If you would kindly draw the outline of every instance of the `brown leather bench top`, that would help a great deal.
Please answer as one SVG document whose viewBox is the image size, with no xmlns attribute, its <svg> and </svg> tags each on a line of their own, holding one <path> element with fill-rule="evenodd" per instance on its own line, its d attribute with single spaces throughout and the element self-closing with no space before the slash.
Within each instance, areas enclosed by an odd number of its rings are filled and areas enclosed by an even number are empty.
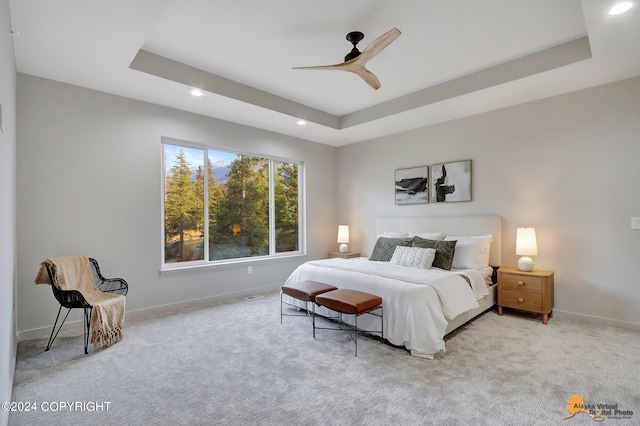
<svg viewBox="0 0 640 426">
<path fill-rule="evenodd" d="M 337 289 L 335 290 L 320 294 L 315 299 L 317 304 L 324 306 L 336 312 L 361 315 L 372 311 L 378 308 L 382 303 L 382 297 L 359 291 L 346 289 Z"/>
<path fill-rule="evenodd" d="M 321 294 L 327 292 L 338 289 L 334 286 L 314 281 L 303 281 L 282 285 L 282 292 L 296 299 L 311 302 L 315 301 L 316 297 Z"/>
</svg>

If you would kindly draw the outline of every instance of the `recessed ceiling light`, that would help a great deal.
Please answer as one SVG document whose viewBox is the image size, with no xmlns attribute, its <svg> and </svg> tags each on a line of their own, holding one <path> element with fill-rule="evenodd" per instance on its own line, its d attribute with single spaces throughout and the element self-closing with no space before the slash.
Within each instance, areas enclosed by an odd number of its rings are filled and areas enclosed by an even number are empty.
<svg viewBox="0 0 640 426">
<path fill-rule="evenodd" d="M 612 16 L 621 14 L 627 11 L 633 7 L 634 3 L 630 1 L 625 1 L 627 2 L 621 2 L 612 7 L 609 11 L 608 14 Z"/>
<path fill-rule="evenodd" d="M 203 92 L 197 89 L 193 89 L 190 93 L 194 96 L 200 97 L 203 96 Z"/>
<path fill-rule="evenodd" d="M 306 125 L 306 121 L 302 120 L 298 120 L 296 124 L 300 126 L 302 126 Z"/>
</svg>

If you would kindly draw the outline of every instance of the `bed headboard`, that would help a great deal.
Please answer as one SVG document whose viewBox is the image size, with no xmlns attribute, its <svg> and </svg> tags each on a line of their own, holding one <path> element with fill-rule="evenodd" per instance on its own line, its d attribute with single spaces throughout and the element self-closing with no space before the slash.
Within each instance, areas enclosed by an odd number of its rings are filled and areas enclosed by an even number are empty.
<svg viewBox="0 0 640 426">
<path fill-rule="evenodd" d="M 484 235 L 490 234 L 493 235 L 489 263 L 492 266 L 501 266 L 501 255 L 502 251 L 501 242 L 501 216 L 486 215 L 484 216 L 442 216 L 381 218 L 377 219 L 377 235 L 387 232 L 441 232 L 451 235 L 463 236 Z"/>
</svg>

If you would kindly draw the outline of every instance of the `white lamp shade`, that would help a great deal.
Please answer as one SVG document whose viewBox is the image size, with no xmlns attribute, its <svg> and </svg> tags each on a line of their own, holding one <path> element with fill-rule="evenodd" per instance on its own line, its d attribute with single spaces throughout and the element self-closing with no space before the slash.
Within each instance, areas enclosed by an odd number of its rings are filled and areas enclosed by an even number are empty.
<svg viewBox="0 0 640 426">
<path fill-rule="evenodd" d="M 344 243 L 348 244 L 349 242 L 349 229 L 348 225 L 339 225 L 337 242 L 340 243 Z"/>
<path fill-rule="evenodd" d="M 340 252 L 343 253 L 347 253 L 348 251 L 349 235 L 349 229 L 348 225 L 339 225 L 337 242 L 341 244 L 339 248 Z"/>
<path fill-rule="evenodd" d="M 536 239 L 535 228 L 517 228 L 516 247 L 516 255 L 525 256 L 533 256 L 538 254 L 537 249 L 537 243 Z"/>
</svg>

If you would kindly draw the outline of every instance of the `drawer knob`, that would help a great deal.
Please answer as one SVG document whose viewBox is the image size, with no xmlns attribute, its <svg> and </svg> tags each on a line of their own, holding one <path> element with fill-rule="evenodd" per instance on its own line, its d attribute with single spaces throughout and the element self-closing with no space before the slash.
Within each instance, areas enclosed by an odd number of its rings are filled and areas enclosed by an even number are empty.
<svg viewBox="0 0 640 426">
<path fill-rule="evenodd" d="M 517 280 L 517 285 L 519 286 L 523 286 L 525 285 L 524 281 L 519 280 L 518 282 Z"/>
<path fill-rule="evenodd" d="M 521 297 L 520 297 L 516 300 L 518 300 L 518 303 L 523 303 L 524 301 L 525 300 Z"/>
</svg>

